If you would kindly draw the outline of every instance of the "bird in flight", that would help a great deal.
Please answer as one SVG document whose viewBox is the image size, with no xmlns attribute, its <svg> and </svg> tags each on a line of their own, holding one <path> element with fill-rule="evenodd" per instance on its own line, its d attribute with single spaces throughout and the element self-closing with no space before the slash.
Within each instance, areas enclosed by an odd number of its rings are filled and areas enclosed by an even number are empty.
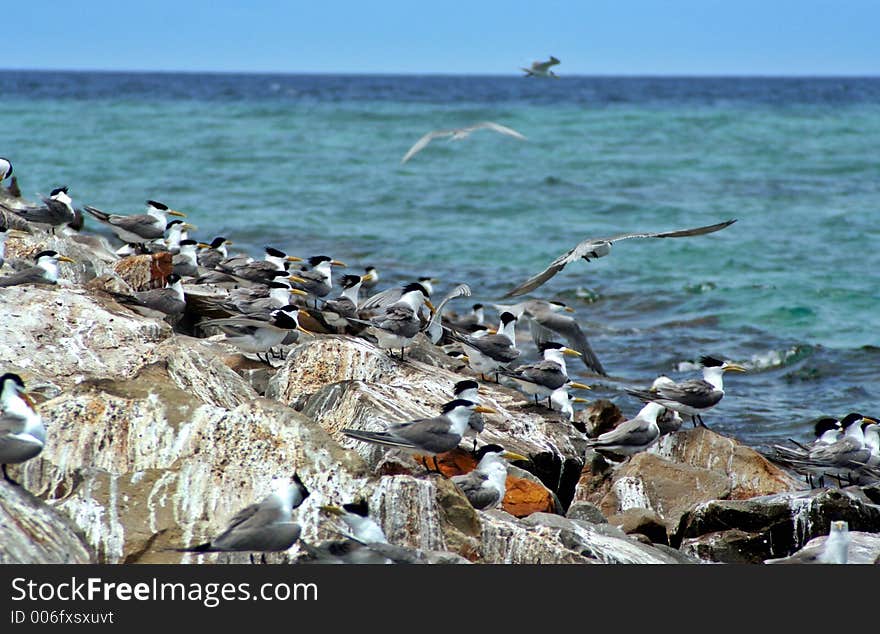
<svg viewBox="0 0 880 634">
<path fill-rule="evenodd" d="M 552 66 L 560 64 L 560 60 L 551 55 L 549 60 L 545 61 L 535 61 L 532 63 L 530 68 L 520 68 L 526 73 L 525 77 L 547 77 L 558 78 L 558 76 L 550 69 Z"/>
<path fill-rule="evenodd" d="M 454 129 L 436 130 L 427 133 L 420 138 L 407 152 L 401 160 L 401 164 L 406 162 L 423 149 L 435 138 L 450 137 L 451 141 L 466 139 L 472 132 L 482 129 L 490 129 L 502 134 L 526 141 L 526 137 L 512 128 L 489 121 L 484 121 L 466 127 Z"/>
<path fill-rule="evenodd" d="M 579 259 L 583 259 L 589 262 L 591 258 L 595 259 L 608 255 L 614 242 L 634 238 L 669 238 L 686 237 L 706 234 L 718 231 L 727 227 L 734 223 L 737 219 L 732 219 L 727 221 L 711 225 L 688 229 L 655 233 L 629 233 L 607 238 L 587 238 L 565 253 L 556 258 L 547 268 L 506 293 L 503 297 L 513 297 L 527 293 L 539 287 L 563 269 L 566 265 Z"/>
</svg>

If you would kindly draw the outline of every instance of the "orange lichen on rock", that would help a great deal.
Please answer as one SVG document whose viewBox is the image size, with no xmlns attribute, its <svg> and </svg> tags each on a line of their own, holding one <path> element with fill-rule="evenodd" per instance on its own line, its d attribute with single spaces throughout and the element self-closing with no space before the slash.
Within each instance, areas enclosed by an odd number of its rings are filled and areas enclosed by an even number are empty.
<svg viewBox="0 0 880 634">
<path fill-rule="evenodd" d="M 161 252 L 159 253 L 127 256 L 118 261 L 114 266 L 115 272 L 127 282 L 134 290 L 139 291 L 162 287 L 166 278 L 173 272 L 173 255 L 169 252 Z"/>
<path fill-rule="evenodd" d="M 516 517 L 524 517 L 536 512 L 552 513 L 554 508 L 554 502 L 551 492 L 544 486 L 536 482 L 522 478 L 518 478 L 508 475 L 506 482 L 506 492 L 502 504 L 503 510 Z"/>
</svg>

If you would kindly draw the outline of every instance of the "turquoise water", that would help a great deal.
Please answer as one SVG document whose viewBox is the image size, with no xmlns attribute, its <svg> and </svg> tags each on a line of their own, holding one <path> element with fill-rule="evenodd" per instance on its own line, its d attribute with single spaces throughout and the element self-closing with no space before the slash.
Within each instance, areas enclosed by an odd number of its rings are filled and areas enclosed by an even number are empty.
<svg viewBox="0 0 880 634">
<path fill-rule="evenodd" d="M 66 183 L 75 202 L 121 213 L 139 213 L 148 197 L 186 212 L 204 240 L 223 234 L 254 255 L 267 243 L 302 256 L 326 253 L 357 268 L 377 265 L 388 283 L 428 274 L 441 278 L 438 294 L 467 281 L 475 296 L 454 306 L 465 310 L 473 301 L 491 302 L 582 239 L 635 231 L 662 231 L 738 219 L 732 227 L 713 235 L 679 240 L 629 240 L 616 244 L 609 258 L 572 264 L 534 294 L 571 303 L 610 375 L 644 383 L 662 372 L 679 379 L 695 374 L 688 363 L 705 353 L 729 358 L 754 368 L 749 374 L 728 377 L 726 398 L 705 420 L 709 426 L 754 444 L 809 435 L 808 421 L 819 414 L 842 415 L 854 409 L 880 416 L 880 229 L 880 79 L 704 79 L 568 78 L 553 82 L 494 77 L 360 77 L 225 75 L 22 73 L 0 72 L 0 154 L 12 159 L 26 197 Z M 483 130 L 460 142 L 435 141 L 405 165 L 398 164 L 405 151 L 427 130 L 467 125 L 483 119 L 511 126 L 529 138 L 524 142 Z M 633 414 L 640 405 L 611 386 L 594 390 Z"/>
</svg>

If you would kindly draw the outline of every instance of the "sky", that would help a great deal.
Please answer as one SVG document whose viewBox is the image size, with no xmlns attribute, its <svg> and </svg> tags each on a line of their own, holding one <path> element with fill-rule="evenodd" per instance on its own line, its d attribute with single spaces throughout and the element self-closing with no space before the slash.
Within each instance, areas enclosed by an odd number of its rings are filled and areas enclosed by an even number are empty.
<svg viewBox="0 0 880 634">
<path fill-rule="evenodd" d="M 587 0 L 527 2 L 513 0 L 431 1 L 417 0 L 302 1 L 152 0 L 148 3 L 119 0 L 32 0 L 3 4 L 0 69 L 137 70 L 310 73 L 518 74 L 518 68 L 553 55 L 563 62 L 556 69 L 562 75 L 880 75 L 880 0 Z"/>
</svg>

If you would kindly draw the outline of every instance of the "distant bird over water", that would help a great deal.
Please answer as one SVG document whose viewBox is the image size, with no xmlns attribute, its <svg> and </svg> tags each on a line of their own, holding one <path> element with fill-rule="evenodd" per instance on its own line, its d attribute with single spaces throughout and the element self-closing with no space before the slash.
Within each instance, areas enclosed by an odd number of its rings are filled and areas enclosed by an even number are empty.
<svg viewBox="0 0 880 634">
<path fill-rule="evenodd" d="M 560 64 L 560 60 L 551 55 L 549 60 L 545 61 L 535 61 L 532 63 L 530 68 L 520 68 L 527 74 L 523 77 L 547 77 L 558 78 L 558 76 L 550 69 L 552 66 Z"/>
<path fill-rule="evenodd" d="M 451 141 L 466 139 L 473 132 L 480 129 L 489 129 L 522 140 L 526 140 L 525 136 L 513 129 L 490 121 L 485 121 L 462 128 L 454 129 L 436 130 L 429 132 L 420 138 L 407 152 L 401 160 L 401 164 L 405 163 L 429 144 L 434 138 L 449 137 Z"/>
<path fill-rule="evenodd" d="M 587 238 L 565 253 L 557 258 L 545 269 L 505 294 L 503 297 L 512 297 L 527 293 L 537 288 L 546 282 L 559 272 L 568 264 L 583 259 L 588 262 L 591 258 L 595 259 L 609 255 L 613 242 L 634 238 L 667 238 L 686 237 L 706 234 L 721 230 L 737 221 L 733 219 L 727 221 L 711 225 L 688 229 L 655 233 L 629 233 L 607 238 Z"/>
</svg>

